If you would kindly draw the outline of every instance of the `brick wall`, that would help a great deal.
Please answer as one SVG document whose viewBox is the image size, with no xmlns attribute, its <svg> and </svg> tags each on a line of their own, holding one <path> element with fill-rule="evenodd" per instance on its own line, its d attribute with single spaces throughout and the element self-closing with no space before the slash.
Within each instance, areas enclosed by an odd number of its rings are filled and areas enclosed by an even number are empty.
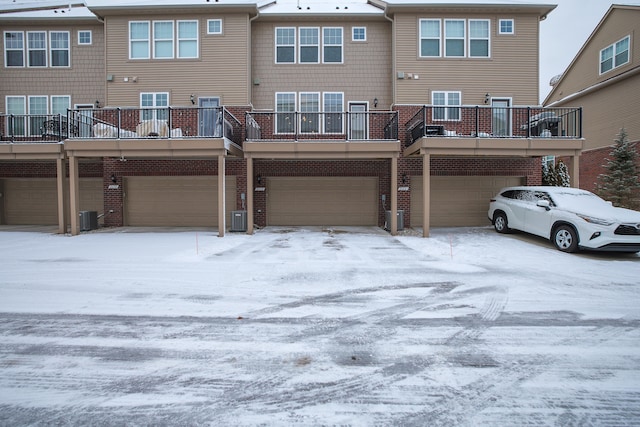
<svg viewBox="0 0 640 427">
<path fill-rule="evenodd" d="M 602 148 L 588 151 L 582 153 L 579 159 L 580 183 L 579 187 L 589 191 L 595 191 L 598 180 L 598 176 L 606 172 L 606 165 L 611 157 L 611 152 L 615 146 L 613 145 Z M 638 155 L 637 165 L 640 169 L 640 154 L 639 150 L 640 146 L 640 142 L 631 143 L 631 145 Z M 567 163 L 568 159 L 562 159 Z"/>
<path fill-rule="evenodd" d="M 57 178 L 57 169 L 55 161 L 39 161 L 35 162 L 17 161 L 12 161 L 8 162 L 0 162 L 0 178 Z M 83 178 L 87 177 L 99 177 L 103 176 L 102 167 L 102 161 L 92 161 L 90 162 L 80 162 L 78 167 L 79 169 L 79 176 Z M 68 177 L 69 167 L 67 162 L 66 170 Z"/>
</svg>

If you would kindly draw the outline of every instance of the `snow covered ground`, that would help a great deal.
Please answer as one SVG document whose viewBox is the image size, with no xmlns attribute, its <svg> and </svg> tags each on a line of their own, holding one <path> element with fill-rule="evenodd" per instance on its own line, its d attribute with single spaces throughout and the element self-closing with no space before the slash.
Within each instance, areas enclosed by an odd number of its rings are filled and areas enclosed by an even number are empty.
<svg viewBox="0 0 640 427">
<path fill-rule="evenodd" d="M 427 240 L 410 233 L 395 237 L 375 228 L 266 228 L 251 236 L 233 233 L 219 239 L 214 231 L 118 229 L 92 232 L 73 237 L 38 232 L 0 230 L 0 425 L 118 425 L 313 426 L 317 425 L 398 426 L 595 426 L 640 425 L 640 256 L 613 254 L 563 254 L 543 239 L 522 234 L 500 235 L 489 228 L 434 229 Z"/>
</svg>

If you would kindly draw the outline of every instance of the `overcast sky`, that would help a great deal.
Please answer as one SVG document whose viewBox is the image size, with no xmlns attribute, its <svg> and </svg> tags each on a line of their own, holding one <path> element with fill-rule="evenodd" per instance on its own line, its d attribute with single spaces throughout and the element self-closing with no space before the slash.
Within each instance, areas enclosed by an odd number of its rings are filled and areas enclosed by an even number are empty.
<svg viewBox="0 0 640 427">
<path fill-rule="evenodd" d="M 549 14 L 548 18 L 540 23 L 540 103 L 547 96 L 550 90 L 549 81 L 556 75 L 563 73 L 600 21 L 612 4 L 611 0 L 557 0 L 541 1 L 535 0 L 521 2 L 526 3 L 557 4 L 556 10 Z M 640 1 L 630 0 L 619 0 L 612 3 L 619 4 L 629 4 L 640 5 Z"/>
</svg>

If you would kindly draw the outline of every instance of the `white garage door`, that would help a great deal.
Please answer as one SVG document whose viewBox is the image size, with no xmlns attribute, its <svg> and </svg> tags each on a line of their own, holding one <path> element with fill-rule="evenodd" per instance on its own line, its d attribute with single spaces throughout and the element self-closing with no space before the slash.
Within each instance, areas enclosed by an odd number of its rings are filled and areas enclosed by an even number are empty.
<svg viewBox="0 0 640 427">
<path fill-rule="evenodd" d="M 522 185 L 523 177 L 477 176 L 431 176 L 431 196 L 430 227 L 481 226 L 490 224 L 487 215 L 489 200 L 502 188 L 508 186 Z M 421 227 L 423 220 L 423 185 L 422 176 L 411 176 L 411 225 L 415 227 Z"/>
<path fill-rule="evenodd" d="M 344 225 L 355 226 L 377 226 L 378 218 L 377 198 L 378 190 L 378 177 L 275 177 L 267 179 L 267 225 L 309 225 L 332 226 Z"/>
<path fill-rule="evenodd" d="M 57 186 L 55 178 L 13 178 L 3 180 L 4 194 L 4 223 L 10 225 L 54 225 L 58 223 L 57 200 Z M 79 185 L 79 210 L 88 210 L 103 213 L 103 178 L 80 178 Z M 68 191 L 65 198 L 66 207 L 69 207 L 69 196 Z M 67 189 L 70 183 L 66 180 Z"/>
<path fill-rule="evenodd" d="M 163 177 L 126 177 L 124 185 L 125 225 L 134 226 L 218 226 L 218 176 L 167 176 Z M 232 209 L 236 210 L 236 176 L 227 176 L 225 189 L 227 202 L 226 207 L 228 225 Z"/>
</svg>

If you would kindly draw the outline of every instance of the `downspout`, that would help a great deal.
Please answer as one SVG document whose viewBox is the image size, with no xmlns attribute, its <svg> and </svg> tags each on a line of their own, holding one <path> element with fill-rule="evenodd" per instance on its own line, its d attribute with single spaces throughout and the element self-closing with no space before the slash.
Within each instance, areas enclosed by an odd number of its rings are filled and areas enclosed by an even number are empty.
<svg viewBox="0 0 640 427">
<path fill-rule="evenodd" d="M 395 58 L 396 50 L 395 24 L 395 21 L 387 15 L 387 11 L 388 5 L 385 4 L 385 9 L 383 15 L 384 18 L 390 22 L 392 27 L 391 31 L 392 49 L 392 100 L 389 110 L 391 110 L 395 104 L 396 96 L 396 91 L 397 79 L 393 77 L 396 76 L 396 62 Z M 398 127 L 400 124 L 398 122 Z"/>
</svg>

